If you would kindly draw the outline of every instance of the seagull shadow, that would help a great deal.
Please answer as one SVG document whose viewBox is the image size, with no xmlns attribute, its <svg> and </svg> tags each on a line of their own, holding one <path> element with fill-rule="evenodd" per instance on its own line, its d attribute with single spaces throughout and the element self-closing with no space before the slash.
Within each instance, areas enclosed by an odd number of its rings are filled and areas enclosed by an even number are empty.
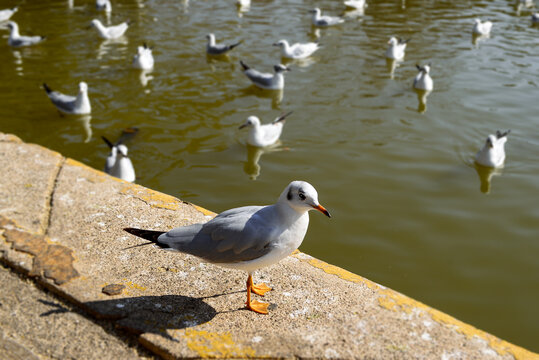
<svg viewBox="0 0 539 360">
<path fill-rule="evenodd" d="M 474 167 L 476 171 L 480 181 L 480 191 L 485 194 L 489 194 L 491 189 L 491 184 L 493 176 L 497 176 L 501 175 L 501 171 L 498 169 L 486 167 L 478 164 L 474 162 Z"/>
<path fill-rule="evenodd" d="M 282 101 L 284 93 L 284 90 L 273 90 L 263 89 L 259 88 L 253 84 L 249 86 L 240 90 L 241 92 L 241 97 L 246 96 L 253 95 L 259 98 L 271 99 L 272 103 L 272 109 L 280 109 L 280 105 Z"/>
</svg>

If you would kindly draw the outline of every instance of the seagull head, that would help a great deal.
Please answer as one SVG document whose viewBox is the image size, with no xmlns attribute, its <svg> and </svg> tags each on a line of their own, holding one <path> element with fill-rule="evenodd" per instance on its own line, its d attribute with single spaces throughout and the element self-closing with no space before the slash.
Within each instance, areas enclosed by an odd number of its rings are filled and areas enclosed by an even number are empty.
<svg viewBox="0 0 539 360">
<path fill-rule="evenodd" d="M 290 71 L 290 68 L 287 67 L 281 64 L 277 65 L 275 65 L 274 68 L 275 73 L 282 73 L 286 71 Z"/>
<path fill-rule="evenodd" d="M 322 11 L 318 8 L 313 8 L 315 9 L 309 10 L 309 13 L 315 14 L 313 15 L 316 17 L 320 16 L 321 12 Z"/>
<path fill-rule="evenodd" d="M 284 201 L 292 208 L 298 212 L 303 213 L 315 209 L 319 211 L 328 217 L 331 217 L 330 213 L 318 202 L 318 195 L 316 189 L 309 183 L 302 181 L 292 181 L 283 192 L 280 197 L 279 202 Z"/>
<path fill-rule="evenodd" d="M 120 154 L 122 158 L 123 157 L 127 158 L 128 150 L 127 146 L 124 145 L 124 144 L 120 144 L 116 146 L 118 154 Z"/>
<path fill-rule="evenodd" d="M 479 18 L 475 18 L 477 19 L 474 19 L 474 24 L 481 24 L 481 20 Z"/>
<path fill-rule="evenodd" d="M 393 45 L 393 46 L 398 44 L 398 42 L 397 38 L 392 36 L 392 38 L 391 36 L 388 42 L 389 45 Z"/>
<path fill-rule="evenodd" d="M 213 33 L 208 33 L 210 34 L 206 35 L 206 39 L 210 41 L 210 42 L 214 42 L 215 41 L 215 37 Z"/>
<path fill-rule="evenodd" d="M 9 30 L 13 30 L 18 28 L 17 24 L 13 21 L 8 21 L 7 26 L 7 27 Z"/>
<path fill-rule="evenodd" d="M 93 27 L 97 27 L 98 25 L 102 25 L 100 21 L 100 20 L 97 19 L 93 19 L 88 27 L 89 28 Z"/>
<path fill-rule="evenodd" d="M 496 142 L 496 137 L 493 135 L 489 135 L 486 140 L 486 146 L 490 147 L 488 148 L 493 148 L 494 146 L 495 140 Z"/>
<path fill-rule="evenodd" d="M 87 92 L 88 90 L 88 85 L 84 82 L 80 82 L 79 85 L 79 92 Z"/>
<path fill-rule="evenodd" d="M 244 124 L 243 124 L 238 128 L 241 129 L 242 129 L 246 127 L 251 127 L 260 125 L 260 121 L 258 117 L 254 116 L 249 116 Z"/>
<path fill-rule="evenodd" d="M 287 40 L 286 40 L 282 39 L 284 40 L 279 40 L 279 41 L 271 45 L 276 46 L 283 47 L 287 44 Z"/>
</svg>

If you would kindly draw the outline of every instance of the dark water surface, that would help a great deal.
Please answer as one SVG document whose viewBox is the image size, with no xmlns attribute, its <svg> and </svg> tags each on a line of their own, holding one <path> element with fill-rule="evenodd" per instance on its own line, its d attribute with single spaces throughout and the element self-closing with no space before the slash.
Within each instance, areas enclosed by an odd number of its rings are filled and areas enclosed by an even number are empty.
<svg viewBox="0 0 539 360">
<path fill-rule="evenodd" d="M 345 13 L 341 1 L 254 1 L 249 11 L 239 15 L 233 1 L 113 1 L 112 24 L 128 19 L 135 21 L 122 41 L 100 41 L 94 29 L 85 29 L 93 17 L 106 21 L 105 14 L 96 12 L 92 0 L 76 1 L 71 9 L 66 1 L 0 1 L 0 10 L 20 3 L 20 11 L 12 18 L 20 24 L 21 32 L 49 36 L 42 45 L 15 50 L 7 46 L 7 30 L 0 30 L 0 131 L 14 133 L 26 141 L 41 144 L 101 170 L 108 151 L 100 136 L 116 138 L 126 126 L 138 126 L 141 132 L 128 145 L 140 184 L 179 197 L 218 212 L 235 206 L 272 203 L 291 179 L 307 180 L 317 188 L 321 203 L 332 212 L 332 220 L 312 212 L 311 227 L 301 250 L 395 289 L 516 344 L 539 352 L 539 164 L 536 157 L 539 152 L 539 29 L 530 26 L 530 10 L 517 11 L 513 2 L 503 0 L 483 1 L 371 1 L 363 16 Z M 319 31 L 321 48 L 310 61 L 292 64 L 282 99 L 253 89 L 241 71 L 237 60 L 267 72 L 279 61 L 279 51 L 270 45 L 277 40 L 304 41 L 317 39 L 307 11 L 316 5 L 331 14 L 347 16 L 346 24 Z M 245 147 L 246 133 L 236 128 L 250 115 L 258 115 L 264 123 L 289 110 L 295 111 L 286 123 L 281 146 L 263 153 Z M 79 80 L 88 82 L 93 110 L 91 118 L 60 117 L 39 86 L 45 81 L 54 89 L 75 94 Z M 492 173 L 477 171 L 472 158 L 489 133 L 510 128 L 505 169 Z M 431 62 L 435 89 L 423 107 L 411 87 L 416 64 Z M 405 59 L 391 75 L 383 55 L 390 35 L 411 38 Z M 214 32 L 218 40 L 244 41 L 226 60 L 212 60 L 205 57 L 205 34 Z M 145 75 L 129 67 L 133 54 L 143 40 L 155 46 L 155 71 Z M 472 43 L 471 30 L 474 18 L 490 19 L 494 24 L 491 37 Z"/>
</svg>

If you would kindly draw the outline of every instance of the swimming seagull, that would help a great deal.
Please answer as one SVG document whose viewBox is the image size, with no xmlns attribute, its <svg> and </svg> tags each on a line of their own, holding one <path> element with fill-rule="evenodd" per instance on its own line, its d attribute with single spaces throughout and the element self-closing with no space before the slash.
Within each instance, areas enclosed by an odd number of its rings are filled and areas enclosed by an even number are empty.
<svg viewBox="0 0 539 360">
<path fill-rule="evenodd" d="M 507 140 L 507 136 L 510 132 L 510 129 L 505 132 L 496 131 L 496 135 L 489 135 L 486 140 L 485 145 L 480 149 L 476 155 L 475 160 L 480 165 L 487 167 L 495 168 L 503 166 L 505 158 L 505 153 L 504 146 Z"/>
<path fill-rule="evenodd" d="M 480 19 L 475 19 L 474 22 L 473 31 L 472 29 L 473 34 L 481 36 L 484 36 L 489 35 L 492 27 L 492 22 L 488 21 L 483 22 L 482 23 Z"/>
<path fill-rule="evenodd" d="M 343 2 L 346 7 L 353 8 L 363 10 L 366 6 L 366 1 L 364 0 L 347 0 Z"/>
<path fill-rule="evenodd" d="M 216 44 L 215 38 L 214 34 L 210 33 L 206 37 L 208 40 L 206 50 L 208 55 L 222 55 L 226 53 L 241 44 L 241 41 L 238 42 L 230 45 L 220 44 Z"/>
<path fill-rule="evenodd" d="M 112 9 L 110 0 L 96 0 L 96 9 L 99 10 L 104 10 L 107 12 L 111 12 L 111 8 Z"/>
<path fill-rule="evenodd" d="M 402 38 L 391 37 L 388 42 L 389 45 L 386 51 L 386 58 L 395 59 L 395 60 L 399 60 L 403 59 L 405 55 L 405 51 L 407 44 L 410 40 L 410 39 L 406 40 L 400 39 Z"/>
<path fill-rule="evenodd" d="M 4 21 L 9 20 L 14 13 L 17 12 L 18 8 L 19 7 L 14 7 L 10 9 L 8 9 L 0 10 L 0 22 Z"/>
<path fill-rule="evenodd" d="M 531 16 L 532 25 L 533 24 L 539 24 L 539 13 L 533 13 Z"/>
<path fill-rule="evenodd" d="M 28 46 L 33 45 L 39 43 L 46 38 L 43 36 L 21 36 L 19 33 L 19 29 L 18 24 L 12 21 L 8 21 L 7 26 L 11 31 L 8 40 L 8 45 L 15 47 Z"/>
<path fill-rule="evenodd" d="M 344 19 L 340 18 L 341 17 L 336 17 L 324 15 L 323 17 L 321 14 L 321 10 L 318 8 L 316 8 L 308 12 L 313 13 L 312 22 L 314 26 L 323 27 L 325 27 L 339 24 L 344 22 Z"/>
<path fill-rule="evenodd" d="M 107 39 L 115 39 L 121 37 L 125 33 L 129 26 L 130 22 L 131 21 L 127 21 L 117 25 L 107 27 L 102 24 L 100 20 L 96 19 L 93 19 L 90 26 L 96 28 L 102 38 Z"/>
<path fill-rule="evenodd" d="M 258 87 L 263 89 L 276 90 L 280 90 L 284 88 L 284 71 L 290 71 L 289 68 L 281 64 L 274 66 L 275 74 L 267 73 L 262 73 L 258 71 L 247 66 L 244 62 L 240 60 L 240 63 L 243 69 L 244 74 Z"/>
<path fill-rule="evenodd" d="M 320 48 L 319 44 L 314 42 L 304 43 L 295 43 L 290 46 L 287 40 L 281 40 L 273 44 L 273 46 L 279 46 L 281 50 L 282 57 L 292 59 L 300 59 L 305 58 L 310 56 Z"/>
<path fill-rule="evenodd" d="M 111 150 L 111 151 L 106 160 L 104 171 L 108 174 L 126 181 L 131 182 L 135 182 L 135 171 L 131 161 L 127 155 L 128 151 L 128 147 L 121 143 L 112 144 L 108 139 L 103 136 L 101 137 Z"/>
<path fill-rule="evenodd" d="M 433 81 L 429 74 L 430 70 L 430 63 L 421 67 L 422 66 L 416 65 L 416 67 L 419 71 L 418 73 L 414 79 L 413 87 L 418 90 L 431 91 L 433 90 Z"/>
<path fill-rule="evenodd" d="M 249 126 L 249 131 L 247 143 L 253 146 L 260 147 L 264 147 L 272 145 L 278 141 L 281 134 L 286 117 L 290 115 L 293 112 L 289 112 L 276 118 L 272 123 L 261 125 L 259 117 L 253 116 L 249 116 L 246 122 L 239 127 L 239 130 Z"/>
<path fill-rule="evenodd" d="M 143 43 L 143 46 L 137 46 L 137 54 L 135 54 L 132 63 L 133 67 L 144 70 L 151 70 L 154 65 L 154 59 L 152 53 L 152 48 L 148 47 L 146 43 Z"/>
<path fill-rule="evenodd" d="M 87 114 L 91 114 L 91 107 L 88 95 L 88 85 L 84 82 L 79 82 L 79 91 L 77 96 L 72 96 L 63 94 L 57 91 L 53 91 L 46 83 L 43 83 L 43 86 L 49 98 L 59 111 L 63 113 L 70 114 L 80 115 Z"/>
<path fill-rule="evenodd" d="M 228 268 L 242 270 L 248 273 L 247 284 L 247 309 L 266 315 L 269 304 L 251 300 L 251 291 L 261 296 L 272 289 L 265 284 L 253 284 L 252 275 L 255 270 L 275 264 L 289 255 L 301 245 L 307 230 L 309 221 L 308 210 L 316 209 L 331 218 L 329 213 L 318 201 L 318 193 L 312 185 L 303 181 L 293 181 L 284 190 L 275 204 L 264 206 L 248 206 L 226 210 L 207 223 L 178 227 L 168 232 L 155 231 L 131 228 L 124 228 L 126 232 L 150 241 L 162 248 L 174 250 L 196 256 L 202 260 Z"/>
</svg>

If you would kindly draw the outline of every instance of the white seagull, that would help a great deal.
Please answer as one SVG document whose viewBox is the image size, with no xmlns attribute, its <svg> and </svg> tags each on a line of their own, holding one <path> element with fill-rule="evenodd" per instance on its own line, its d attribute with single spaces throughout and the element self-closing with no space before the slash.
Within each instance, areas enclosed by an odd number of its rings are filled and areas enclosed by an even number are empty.
<svg viewBox="0 0 539 360">
<path fill-rule="evenodd" d="M 46 83 L 43 83 L 43 86 L 49 98 L 59 111 L 63 113 L 68 114 L 82 115 L 91 113 L 91 107 L 88 95 L 88 85 L 84 82 L 79 82 L 79 91 L 77 96 L 72 96 L 63 94 L 57 91 L 53 91 Z"/>
<path fill-rule="evenodd" d="M 114 145 L 106 138 L 103 135 L 102 138 L 109 147 L 111 151 L 106 160 L 104 171 L 108 174 L 126 181 L 130 182 L 134 182 L 136 178 L 134 168 L 130 159 L 127 155 L 128 153 L 128 148 L 124 144 L 118 143 Z"/>
<path fill-rule="evenodd" d="M 207 44 L 206 48 L 207 54 L 212 55 L 221 55 L 225 54 L 229 51 L 241 44 L 241 41 L 238 42 L 230 45 L 221 44 L 217 44 L 215 38 L 214 34 L 210 33 L 206 37 L 208 41 Z"/>
<path fill-rule="evenodd" d="M 312 22 L 314 26 L 323 27 L 325 27 L 339 24 L 344 22 L 344 19 L 340 18 L 341 17 L 336 17 L 324 15 L 324 16 L 321 15 L 321 11 L 318 7 L 314 9 L 309 11 L 309 12 L 313 13 Z"/>
<path fill-rule="evenodd" d="M 43 36 L 23 36 L 19 34 L 19 29 L 18 24 L 12 21 L 8 21 L 7 26 L 11 31 L 8 40 L 8 45 L 15 47 L 28 46 L 33 45 L 39 43 L 46 38 Z"/>
<path fill-rule="evenodd" d="M 272 289 L 265 284 L 253 284 L 252 275 L 255 270 L 275 264 L 289 255 L 301 245 L 308 228 L 309 218 L 308 211 L 315 209 L 330 217 L 329 212 L 319 203 L 317 192 L 313 186 L 303 181 L 293 181 L 284 190 L 275 204 L 264 206 L 246 206 L 225 211 L 206 223 L 174 228 L 168 232 L 155 231 L 131 228 L 124 228 L 127 232 L 150 241 L 165 249 L 170 249 L 196 256 L 202 260 L 225 267 L 246 271 L 248 275 L 247 282 L 247 309 L 266 315 L 269 304 L 251 300 L 251 292 L 261 295 Z"/>
<path fill-rule="evenodd" d="M 430 70 L 430 62 L 429 65 L 426 65 L 422 66 L 416 65 L 416 67 L 419 71 L 415 78 L 414 77 L 413 87 L 418 90 L 432 91 L 433 89 L 433 81 L 429 74 Z"/>
<path fill-rule="evenodd" d="M 103 10 L 107 12 L 111 12 L 112 9 L 110 0 L 96 0 L 96 9 L 99 10 Z"/>
<path fill-rule="evenodd" d="M 492 27 L 492 22 L 488 21 L 482 22 L 478 18 L 474 20 L 474 25 L 472 31 L 474 35 L 484 36 L 489 35 Z"/>
<path fill-rule="evenodd" d="M 363 9 L 366 7 L 366 1 L 364 0 L 347 0 L 343 2 L 346 7 L 358 9 L 362 10 Z"/>
<path fill-rule="evenodd" d="M 294 59 L 302 59 L 310 56 L 320 48 L 319 44 L 314 42 L 304 43 L 294 43 L 293 45 L 289 45 L 288 41 L 283 39 L 273 44 L 273 46 L 277 46 L 280 47 L 282 56 L 283 58 Z"/>
<path fill-rule="evenodd" d="M 92 19 L 91 26 L 95 27 L 99 33 L 100 36 L 105 39 L 115 39 L 120 37 L 124 35 L 129 26 L 130 21 L 127 21 L 117 25 L 107 27 L 102 24 L 100 20 L 96 19 Z"/>
<path fill-rule="evenodd" d="M 18 8 L 19 7 L 14 7 L 10 9 L 8 9 L 0 10 L 0 22 L 4 21 L 9 20 L 14 13 L 17 12 Z"/>
<path fill-rule="evenodd" d="M 271 123 L 261 125 L 259 117 L 253 116 L 249 116 L 246 122 L 239 127 L 239 130 L 249 126 L 249 131 L 247 143 L 253 146 L 260 147 L 264 147 L 272 145 L 278 141 L 281 134 L 286 117 L 290 115 L 292 112 L 288 113 L 278 117 Z"/>
<path fill-rule="evenodd" d="M 244 63 L 240 59 L 240 63 L 243 69 L 244 74 L 258 87 L 263 89 L 276 90 L 282 90 L 284 87 L 284 72 L 291 70 L 289 68 L 281 64 L 274 66 L 275 74 L 267 73 L 262 73 L 256 70 L 251 68 Z"/>
<path fill-rule="evenodd" d="M 484 145 L 476 154 L 475 161 L 479 164 L 486 167 L 497 168 L 503 166 L 505 158 L 505 153 L 504 146 L 507 140 L 507 135 L 511 132 L 509 130 L 505 132 L 496 131 L 495 135 L 492 134 L 488 136 Z"/>
<path fill-rule="evenodd" d="M 397 60 L 401 60 L 403 59 L 405 55 L 405 51 L 407 44 L 410 40 L 410 39 L 406 40 L 400 39 L 402 38 L 391 37 L 388 42 L 388 47 L 385 54 L 386 58 Z"/>
<path fill-rule="evenodd" d="M 533 24 L 539 24 L 539 13 L 533 13 L 531 16 L 532 25 Z"/>
<path fill-rule="evenodd" d="M 148 47 L 146 43 L 144 43 L 143 46 L 138 46 L 137 50 L 137 54 L 135 54 L 132 63 L 133 67 L 144 70 L 151 70 L 154 65 L 154 59 L 152 53 L 152 48 Z"/>
</svg>

